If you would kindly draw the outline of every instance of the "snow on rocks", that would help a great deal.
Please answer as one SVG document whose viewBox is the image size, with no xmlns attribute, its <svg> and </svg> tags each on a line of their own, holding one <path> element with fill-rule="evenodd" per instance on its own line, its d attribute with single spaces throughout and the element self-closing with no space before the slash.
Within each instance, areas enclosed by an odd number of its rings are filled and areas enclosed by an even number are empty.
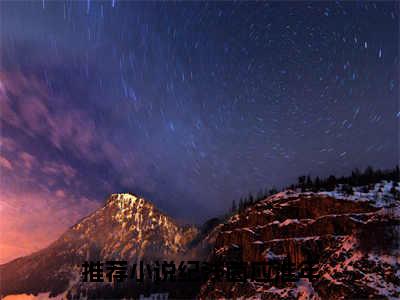
<svg viewBox="0 0 400 300">
<path fill-rule="evenodd" d="M 300 221 L 297 219 L 286 219 L 285 221 L 279 224 L 279 227 L 288 226 L 286 225 L 293 224 L 300 224 Z"/>
</svg>

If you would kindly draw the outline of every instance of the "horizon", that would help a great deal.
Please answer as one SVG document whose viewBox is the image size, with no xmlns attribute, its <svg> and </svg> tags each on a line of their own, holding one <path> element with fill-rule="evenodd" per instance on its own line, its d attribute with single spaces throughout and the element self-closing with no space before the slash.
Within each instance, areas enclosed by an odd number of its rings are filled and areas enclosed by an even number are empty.
<svg viewBox="0 0 400 300">
<path fill-rule="evenodd" d="M 152 201 L 132 192 L 119 192 L 110 194 L 106 197 L 103 203 L 100 203 L 100 206 L 91 211 L 84 215 L 74 223 L 72 224 L 52 240 L 48 241 L 48 243 L 43 245 L 32 252 L 28 252 L 23 255 L 14 257 L 10 259 L 2 261 L 0 257 L 0 265 L 4 265 L 9 263 L 17 259 L 33 254 L 50 246 L 54 242 L 60 238 L 63 233 L 70 229 L 77 224 L 81 222 L 86 218 L 91 216 L 97 211 L 101 208 L 105 206 L 113 195 L 129 194 L 141 199 L 143 199 L 147 202 L 151 203 L 160 213 L 169 217 L 178 225 L 183 227 L 186 226 L 194 226 L 199 229 L 207 222 L 211 220 L 216 218 L 220 220 L 224 220 L 226 215 L 232 213 L 230 210 L 217 214 L 210 216 L 205 220 L 201 222 L 190 222 L 189 220 L 191 216 L 188 216 L 184 219 L 174 218 L 170 216 L 164 211 L 155 205 Z M 286 186 L 278 189 L 275 194 L 263 195 L 261 199 L 265 199 L 285 191 L 289 191 L 291 190 L 290 184 Z M 376 169 L 371 166 L 367 166 L 367 168 L 371 168 L 375 171 L 381 171 L 385 172 L 394 170 L 399 168 L 399 165 L 396 165 L 396 167 L 392 169 Z M 330 176 L 334 175 L 337 179 L 342 178 L 350 178 L 350 175 L 338 176 L 331 174 Z M 328 179 L 328 177 L 320 177 L 318 176 L 314 177 L 310 177 L 315 180 L 317 177 L 322 180 Z M 238 199 L 232 199 L 236 204 L 240 204 L 239 203 Z M 251 193 L 246 196 L 255 196 L 255 193 Z M 260 199 L 255 199 L 255 203 L 259 201 Z M 352 171 L 361 170 L 356 168 Z M 249 200 L 244 198 L 244 201 Z M 296 189 L 300 189 L 298 186 Z M 360 171 L 363 173 L 363 170 Z M 242 200 L 242 197 L 239 199 Z M 294 183 L 291 185 L 295 185 Z"/>
<path fill-rule="evenodd" d="M 340 2 L 274 2 L 270 3 L 240 2 L 150 3 L 117 1 L 35 2 L 1 2 L 0 131 L 0 209 L 2 234 L 0 238 L 0 264 L 41 249 L 56 239 L 69 227 L 101 206 L 109 194 L 130 191 L 150 201 L 163 212 L 177 220 L 187 220 L 199 224 L 230 209 L 232 201 L 265 188 L 280 188 L 296 183 L 298 176 L 306 174 L 320 177 L 349 175 L 356 167 L 363 171 L 369 165 L 379 169 L 394 168 L 399 161 L 399 2 Z"/>
</svg>

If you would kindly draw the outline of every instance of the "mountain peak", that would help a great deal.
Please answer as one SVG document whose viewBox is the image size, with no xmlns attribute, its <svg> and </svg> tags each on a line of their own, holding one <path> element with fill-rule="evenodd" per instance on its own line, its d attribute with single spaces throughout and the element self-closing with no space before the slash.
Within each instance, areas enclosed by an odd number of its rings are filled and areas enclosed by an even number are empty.
<svg viewBox="0 0 400 300">
<path fill-rule="evenodd" d="M 197 228 L 181 226 L 172 218 L 160 212 L 151 202 L 131 193 L 119 193 L 110 195 L 104 207 L 100 208 L 65 232 L 54 244 L 34 254 L 0 266 L 0 294 L 5 295 L 28 293 L 50 293 L 55 296 L 61 293 L 79 296 L 82 291 L 92 299 L 109 289 L 98 286 L 83 285 L 79 280 L 79 264 L 85 261 L 123 260 L 133 265 L 139 261 L 204 260 L 211 262 L 228 261 L 255 262 L 277 262 L 288 257 L 297 271 L 310 257 L 316 261 L 315 269 L 317 276 L 314 282 L 306 281 L 288 282 L 286 286 L 268 281 L 226 284 L 210 277 L 202 288 L 184 285 L 192 290 L 185 295 L 200 293 L 198 298 L 231 298 L 246 297 L 271 299 L 304 298 L 313 299 L 354 298 L 381 297 L 384 290 L 387 297 L 399 298 L 397 275 L 399 266 L 397 258 L 399 246 L 395 238 L 398 234 L 399 204 L 389 193 L 392 182 L 382 182 L 367 190 L 361 187 L 354 187 L 354 195 L 341 195 L 340 189 L 332 191 L 306 192 L 286 190 L 254 203 L 222 223 L 217 219 L 203 227 L 200 233 Z M 169 285 L 166 289 L 175 299 L 181 291 Z M 362 276 L 365 280 L 348 280 Z M 141 293 L 139 286 L 136 291 Z"/>
<path fill-rule="evenodd" d="M 130 193 L 117 193 L 111 194 L 111 195 L 106 201 L 106 206 L 110 205 L 112 203 L 118 205 L 119 208 L 132 207 L 137 206 L 142 207 L 146 205 L 147 204 L 151 206 L 153 206 L 154 205 L 150 202 L 139 196 L 129 192 Z"/>
</svg>

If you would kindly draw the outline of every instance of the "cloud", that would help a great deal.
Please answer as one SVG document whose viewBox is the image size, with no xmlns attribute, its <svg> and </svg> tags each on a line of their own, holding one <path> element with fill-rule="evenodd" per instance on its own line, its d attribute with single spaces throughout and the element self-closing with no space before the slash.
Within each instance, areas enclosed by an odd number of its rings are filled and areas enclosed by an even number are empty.
<svg viewBox="0 0 400 300">
<path fill-rule="evenodd" d="M 13 169 L 12 165 L 10 161 L 4 157 L 0 155 L 0 167 L 10 170 L 12 170 Z"/>
<path fill-rule="evenodd" d="M 36 164 L 36 158 L 32 155 L 26 152 L 22 152 L 20 153 L 19 154 L 19 158 L 20 158 L 22 162 L 24 167 L 28 170 L 31 170 L 34 164 Z"/>
<path fill-rule="evenodd" d="M 65 191 L 59 189 L 59 190 L 56 191 L 55 195 L 60 198 L 65 198 L 66 196 L 66 195 Z"/>
<path fill-rule="evenodd" d="M 135 157 L 132 152 L 124 152 L 123 141 L 118 145 L 113 143 L 112 129 L 101 128 L 87 109 L 74 107 L 72 100 L 64 96 L 56 95 L 42 82 L 35 77 L 16 72 L 2 73 L 0 75 L 0 122 L 2 130 L 0 164 L 1 168 L 9 171 L 0 183 L 0 233 L 0 263 L 43 248 L 58 237 L 70 226 L 101 205 L 89 196 L 89 194 L 97 195 L 105 190 L 112 190 L 114 182 L 109 182 L 101 175 L 96 174 L 93 178 L 82 175 L 82 168 L 87 164 L 97 163 L 101 166 L 111 167 L 110 173 L 114 172 L 114 178 L 126 179 L 126 183 L 139 185 L 146 177 L 144 170 L 136 167 Z"/>
<path fill-rule="evenodd" d="M 19 72 L 2 72 L 0 76 L 1 87 L 0 92 L 0 108 L 2 112 L 0 116 L 1 122 L 24 132 L 31 137 L 45 139 L 55 148 L 61 151 L 72 153 L 75 157 L 91 162 L 102 163 L 109 161 L 116 171 L 128 165 L 131 169 L 135 162 L 132 155 L 128 156 L 124 154 L 123 150 L 112 142 L 113 137 L 108 128 L 102 128 L 98 126 L 89 110 L 74 107 L 70 99 L 56 95 L 43 83 L 35 77 L 26 75 Z M 11 147 L 9 139 L 4 144 Z M 120 161 L 123 156 L 124 162 Z"/>
<path fill-rule="evenodd" d="M 101 145 L 102 141 L 97 137 L 94 123 L 91 117 L 84 111 L 71 107 L 66 99 L 51 94 L 48 88 L 34 77 L 28 77 L 20 73 L 1 73 L 0 78 L 2 85 L 0 97 L 0 107 L 2 111 L 1 118 L 2 122 L 19 129 L 23 131 L 30 136 L 47 137 L 48 141 L 55 147 L 60 150 L 71 150 L 78 156 L 82 156 L 86 159 L 91 160 L 98 158 L 96 151 Z"/>
<path fill-rule="evenodd" d="M 0 151 L 4 151 L 5 150 L 11 152 L 15 151 L 16 147 L 16 144 L 13 139 L 3 136 L 1 136 L 0 143 Z"/>
<path fill-rule="evenodd" d="M 51 161 L 46 161 L 41 165 L 41 170 L 44 174 L 52 176 L 59 175 L 63 176 L 68 182 L 72 179 L 77 175 L 77 171 L 72 167 L 66 164 L 61 162 Z"/>
</svg>

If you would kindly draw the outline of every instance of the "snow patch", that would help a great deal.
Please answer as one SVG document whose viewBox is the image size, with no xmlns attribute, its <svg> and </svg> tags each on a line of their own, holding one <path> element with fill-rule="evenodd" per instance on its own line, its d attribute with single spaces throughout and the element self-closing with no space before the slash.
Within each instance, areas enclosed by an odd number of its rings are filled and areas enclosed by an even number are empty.
<svg viewBox="0 0 400 300">
<path fill-rule="evenodd" d="M 300 224 L 300 221 L 297 219 L 286 219 L 285 221 L 279 224 L 279 227 L 288 226 L 286 225 L 293 224 Z"/>
</svg>

